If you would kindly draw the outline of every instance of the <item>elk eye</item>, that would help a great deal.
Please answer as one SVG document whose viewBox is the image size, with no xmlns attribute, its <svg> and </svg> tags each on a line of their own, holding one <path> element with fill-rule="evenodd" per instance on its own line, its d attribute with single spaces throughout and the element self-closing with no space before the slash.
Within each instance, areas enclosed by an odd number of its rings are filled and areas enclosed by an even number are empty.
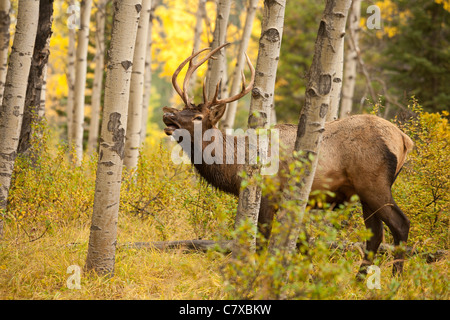
<svg viewBox="0 0 450 320">
<path fill-rule="evenodd" d="M 200 121 L 204 118 L 201 116 L 197 116 L 192 120 L 200 120 Z"/>
</svg>

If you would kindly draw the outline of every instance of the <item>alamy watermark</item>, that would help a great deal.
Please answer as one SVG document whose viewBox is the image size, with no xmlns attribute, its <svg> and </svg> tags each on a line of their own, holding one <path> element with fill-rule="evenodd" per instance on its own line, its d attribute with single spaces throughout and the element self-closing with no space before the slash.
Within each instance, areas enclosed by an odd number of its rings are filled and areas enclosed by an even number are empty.
<svg viewBox="0 0 450 320">
<path fill-rule="evenodd" d="M 376 5 L 371 5 L 367 8 L 366 12 L 367 14 L 371 14 L 367 19 L 366 23 L 366 27 L 370 30 L 377 29 L 381 29 L 381 12 L 380 8 Z"/>
<path fill-rule="evenodd" d="M 368 289 L 372 290 L 373 289 L 381 289 L 381 271 L 379 267 L 375 265 L 369 265 L 367 269 L 368 276 L 366 281 L 366 285 Z"/>
<path fill-rule="evenodd" d="M 67 288 L 72 290 L 75 289 L 81 289 L 81 268 L 77 265 L 70 265 L 67 269 L 66 273 L 71 274 L 67 279 L 66 284 L 67 284 Z"/>
<path fill-rule="evenodd" d="M 200 164 L 204 163 L 208 165 L 215 164 L 261 164 L 261 175 L 273 175 L 277 173 L 279 168 L 279 129 L 249 129 L 244 132 L 242 129 L 232 130 L 227 130 L 227 135 L 218 129 L 214 128 L 203 131 L 201 123 L 194 124 L 194 133 L 192 138 L 190 131 L 183 129 L 177 129 L 173 132 L 172 138 L 179 143 L 172 149 L 171 156 L 172 161 L 176 164 L 186 163 Z M 191 155 L 191 160 L 185 155 Z"/>
<path fill-rule="evenodd" d="M 70 5 L 67 10 L 66 12 L 71 15 L 68 17 L 67 24 L 68 28 L 72 30 L 75 29 L 80 29 L 80 4 L 77 2 L 75 2 L 75 4 Z"/>
</svg>

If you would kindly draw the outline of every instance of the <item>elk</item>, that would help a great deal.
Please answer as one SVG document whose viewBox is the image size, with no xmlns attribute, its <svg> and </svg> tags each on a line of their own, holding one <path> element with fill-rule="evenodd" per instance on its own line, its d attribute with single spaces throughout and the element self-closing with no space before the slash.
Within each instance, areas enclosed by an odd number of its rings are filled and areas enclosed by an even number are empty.
<svg viewBox="0 0 450 320">
<path fill-rule="evenodd" d="M 366 243 L 366 253 L 358 273 L 364 274 L 383 238 L 383 221 L 391 231 L 396 246 L 407 242 L 410 224 L 409 220 L 396 204 L 391 193 L 391 187 L 405 162 L 407 154 L 413 147 L 413 141 L 398 128 L 388 121 L 373 115 L 355 115 L 350 117 L 326 123 L 319 155 L 319 161 L 311 190 L 327 190 L 332 192 L 335 196 L 326 200 L 336 205 L 348 201 L 352 195 L 357 194 L 362 205 L 364 222 L 367 228 L 371 230 L 372 236 Z M 218 100 L 219 82 L 212 100 L 208 100 L 203 83 L 203 102 L 195 105 L 188 96 L 187 86 L 190 77 L 195 70 L 222 48 L 226 44 L 212 50 L 196 63 L 191 60 L 210 48 L 206 48 L 193 54 L 180 64 L 174 73 L 172 79 L 173 87 L 183 100 L 184 106 L 182 110 L 168 107 L 163 108 L 163 121 L 166 126 L 164 130 L 167 135 L 176 137 L 179 128 L 186 130 L 193 139 L 194 127 L 200 124 L 203 131 L 215 128 L 224 113 L 227 103 L 241 98 L 252 90 L 255 77 L 255 71 L 247 55 L 247 63 L 251 71 L 251 80 L 245 87 L 245 79 L 242 72 L 243 83 L 241 92 L 234 96 Z M 243 164 L 225 163 L 194 163 L 193 147 L 187 153 L 199 174 L 210 184 L 223 191 L 239 196 L 241 181 L 239 174 L 243 169 Z M 258 222 L 258 229 L 267 240 L 270 235 L 272 221 L 276 212 L 276 199 L 263 196 L 261 201 Z M 279 124 L 274 127 L 279 130 L 279 138 L 292 154 L 297 132 L 297 125 L 287 124 Z M 225 145 L 231 141 L 236 145 L 230 152 L 234 152 L 242 141 L 233 136 L 228 136 L 222 131 L 224 138 L 219 141 L 213 140 L 200 142 L 203 150 L 212 143 L 224 143 L 224 150 L 228 150 Z M 403 253 L 397 249 L 393 266 L 393 273 L 401 273 L 403 268 Z M 177 75 L 189 61 L 189 66 L 183 81 L 183 90 L 177 83 Z M 286 165 L 293 158 L 281 159 L 280 166 Z"/>
</svg>

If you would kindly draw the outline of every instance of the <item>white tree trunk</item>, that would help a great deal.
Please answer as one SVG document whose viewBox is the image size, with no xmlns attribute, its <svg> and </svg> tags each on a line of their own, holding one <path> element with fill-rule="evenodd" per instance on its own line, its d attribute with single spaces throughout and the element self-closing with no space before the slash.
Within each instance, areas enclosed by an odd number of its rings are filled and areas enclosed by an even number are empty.
<svg viewBox="0 0 450 320">
<path fill-rule="evenodd" d="M 344 43 L 340 40 L 344 37 L 345 24 L 351 0 L 328 0 L 321 20 L 315 45 L 315 50 L 312 64 L 309 73 L 309 79 L 305 94 L 306 100 L 300 115 L 297 136 L 295 144 L 295 150 L 305 152 L 298 157 L 298 161 L 306 161 L 301 183 L 294 182 L 297 177 L 292 177 L 292 181 L 287 181 L 287 186 L 298 186 L 293 194 L 287 191 L 292 189 L 287 187 L 283 194 L 284 200 L 293 200 L 296 209 L 281 207 L 276 217 L 280 226 L 279 233 L 274 233 L 270 241 L 269 248 L 272 252 L 279 250 L 290 252 L 294 249 L 299 234 L 304 213 L 309 196 L 317 165 L 322 135 L 327 114 L 329 107 L 333 76 L 336 72 L 340 47 Z M 313 160 L 309 161 L 312 154 Z"/>
<path fill-rule="evenodd" d="M 101 139 L 98 162 L 94 203 L 87 258 L 85 267 L 87 271 L 95 271 L 102 275 L 113 275 L 114 271 L 118 213 L 120 200 L 120 192 L 127 119 L 127 114 L 133 54 L 139 17 L 142 6 L 142 0 L 123 0 L 115 2 L 114 9 L 114 17 L 110 48 L 108 52 L 108 65 L 105 86 L 105 92 L 103 118 L 101 129 Z"/>
<path fill-rule="evenodd" d="M 245 52 L 247 51 L 252 29 L 253 24 L 256 13 L 257 7 L 259 0 L 249 0 L 249 6 L 248 4 L 246 19 L 243 32 L 236 64 L 233 74 L 233 80 L 230 91 L 230 96 L 233 96 L 239 93 L 240 89 L 241 81 L 241 72 L 245 65 Z M 223 123 L 222 124 L 223 129 L 233 128 L 237 108 L 238 100 L 237 100 L 230 103 L 227 107 Z"/>
<path fill-rule="evenodd" d="M 87 54 L 89 38 L 89 30 L 90 16 L 92 5 L 92 0 L 83 0 L 81 3 L 80 28 L 78 31 L 77 47 L 76 54 L 75 80 L 74 95 L 74 102 L 72 142 L 75 149 L 76 165 L 80 165 L 83 157 L 83 139 L 84 121 L 85 99 L 85 91 L 87 67 Z"/>
<path fill-rule="evenodd" d="M 46 73 L 49 56 L 49 46 L 52 33 L 53 15 L 53 1 L 45 0 L 41 0 L 39 7 L 39 16 L 38 25 L 31 65 L 29 74 L 22 121 L 21 130 L 17 152 L 19 154 L 27 155 L 34 162 L 38 156 L 39 148 L 32 148 L 32 140 L 39 144 L 43 134 L 42 127 L 38 125 L 41 124 L 44 118 L 39 115 L 46 112 L 39 109 L 45 105 L 41 103 L 42 92 L 46 78 Z"/>
<path fill-rule="evenodd" d="M 131 76 L 130 93 L 128 108 L 128 112 L 127 131 L 126 136 L 124 165 L 128 170 L 132 170 L 137 167 L 140 144 L 142 120 L 142 112 L 144 85 L 145 60 L 146 56 L 148 30 L 151 7 L 151 0 L 142 0 L 142 6 L 136 39 L 133 61 L 133 67 Z"/>
<path fill-rule="evenodd" d="M 207 96 L 210 101 L 213 97 L 215 92 L 216 86 L 220 79 L 223 79 L 225 71 L 223 67 L 224 63 L 226 63 L 225 47 L 215 54 L 216 60 L 211 59 L 209 60 L 207 78 L 206 82 L 207 92 Z M 231 4 L 231 0 L 219 0 L 217 6 L 217 10 L 216 23 L 214 32 L 214 36 L 211 48 L 214 49 L 220 46 L 226 42 L 227 27 Z M 226 85 L 222 81 L 222 86 Z"/>
<path fill-rule="evenodd" d="M 145 62 L 144 81 L 144 88 L 142 108 L 142 119 L 140 137 L 140 146 L 142 146 L 145 141 L 146 135 L 148 116 L 148 110 L 151 91 L 152 69 L 151 70 L 152 56 L 152 29 L 153 25 L 154 13 L 156 7 L 160 2 L 156 0 L 152 0 L 152 7 L 150 13 L 148 29 L 147 35 L 146 54 Z"/>
<path fill-rule="evenodd" d="M 5 85 L 4 96 L 0 110 L 0 212 L 6 209 L 9 190 L 14 167 L 22 121 L 28 79 L 36 36 L 39 14 L 39 0 L 20 0 L 18 6 L 18 12 L 16 28 L 12 49 L 10 56 Z M 0 236 L 2 235 L 3 223 L 0 219 Z"/>
<path fill-rule="evenodd" d="M 339 107 L 340 102 L 341 98 L 342 86 L 343 71 L 344 65 L 344 38 L 341 39 L 340 49 L 337 53 L 337 62 L 336 71 L 333 77 L 332 82 L 332 87 L 330 95 L 330 107 L 326 117 L 326 121 L 332 121 L 338 119 Z M 344 30 L 340 30 L 345 33 L 345 24 L 344 26 Z"/>
<path fill-rule="evenodd" d="M 356 79 L 357 61 L 357 54 L 354 46 L 346 40 L 348 44 L 347 49 L 345 56 L 344 70 L 344 76 L 342 92 L 342 99 L 340 113 L 340 118 L 346 117 L 350 115 L 352 111 L 353 98 Z M 353 32 L 353 39 L 356 44 L 358 43 L 359 35 L 359 29 L 361 6 L 361 0 L 353 0 L 349 16 L 348 23 L 349 32 Z M 348 39 L 348 35 L 346 38 Z"/>
<path fill-rule="evenodd" d="M 201 40 L 201 36 L 203 32 L 203 22 L 206 15 L 206 7 L 205 9 L 206 0 L 199 0 L 196 15 L 196 23 L 194 31 L 194 33 L 193 52 L 197 52 L 200 50 Z M 194 71 L 194 72 L 191 76 L 189 83 L 189 93 L 192 95 L 195 85 L 197 77 L 197 71 Z M 196 58 L 194 58 L 192 62 L 194 63 L 196 62 Z"/>
<path fill-rule="evenodd" d="M 75 79 L 75 54 L 76 48 L 75 44 L 76 32 L 75 26 L 69 26 L 68 31 L 68 51 L 67 72 L 66 76 L 68 88 L 68 92 L 66 109 L 67 121 L 67 129 L 68 143 L 69 147 L 73 147 L 72 139 L 73 135 L 73 123 L 74 101 Z M 74 0 L 69 0 L 69 7 L 74 5 Z"/>
<path fill-rule="evenodd" d="M 10 16 L 9 14 L 11 5 L 9 0 L 2 0 L 0 3 L 0 104 L 3 98 L 3 92 L 6 78 L 8 53 L 10 36 Z"/>
<path fill-rule="evenodd" d="M 248 126 L 253 129 L 270 127 L 270 119 L 273 102 L 277 67 L 279 59 L 283 30 L 285 8 L 286 0 L 280 0 L 276 1 L 265 1 L 261 35 L 259 42 L 258 58 L 255 70 L 256 70 L 255 83 L 253 88 L 248 121 Z M 235 223 L 235 227 L 239 227 L 240 224 L 246 220 L 250 220 L 254 227 L 253 232 L 250 236 L 249 243 L 250 249 L 254 250 L 256 246 L 256 229 L 261 198 L 261 190 L 258 186 L 250 184 L 248 187 L 241 189 Z M 256 175 L 260 170 L 260 165 L 245 164 L 245 170 L 249 179 Z M 234 249 L 233 255 L 237 256 L 239 251 Z M 263 153 L 265 150 L 257 150 Z"/>
<path fill-rule="evenodd" d="M 91 119 L 89 127 L 89 134 L 87 148 L 87 152 L 90 156 L 97 150 L 98 142 L 99 127 L 101 103 L 101 97 L 103 85 L 104 62 L 105 42 L 104 34 L 105 32 L 105 20 L 106 12 L 105 12 L 107 0 L 100 0 L 97 5 L 96 20 L 96 54 L 94 60 L 95 62 L 94 79 L 91 100 Z"/>
</svg>

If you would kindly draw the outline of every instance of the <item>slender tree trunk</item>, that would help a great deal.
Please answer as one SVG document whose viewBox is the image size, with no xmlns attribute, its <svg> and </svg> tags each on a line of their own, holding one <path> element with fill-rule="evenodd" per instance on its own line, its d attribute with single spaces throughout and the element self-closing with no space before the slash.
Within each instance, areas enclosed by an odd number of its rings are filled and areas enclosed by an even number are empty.
<svg viewBox="0 0 450 320">
<path fill-rule="evenodd" d="M 2 0 L 0 3 L 0 104 L 3 98 L 3 92 L 6 78 L 8 53 L 10 36 L 10 0 Z"/>
<path fill-rule="evenodd" d="M 144 88 L 142 108 L 142 120 L 140 136 L 140 147 L 145 142 L 147 126 L 148 116 L 148 110 L 150 97 L 151 87 L 152 71 L 151 67 L 152 59 L 152 29 L 153 25 L 154 13 L 156 7 L 159 3 L 159 0 L 152 0 L 152 5 L 150 13 L 148 29 L 147 35 L 146 54 L 145 62 L 144 81 Z"/>
<path fill-rule="evenodd" d="M 66 109 L 67 121 L 67 128 L 68 144 L 71 149 L 73 146 L 72 140 L 73 132 L 73 122 L 74 102 L 75 80 L 75 53 L 76 49 L 75 44 L 76 32 L 75 26 L 70 25 L 68 29 L 68 50 L 67 73 L 66 75 L 68 87 L 68 92 Z M 69 2 L 69 7 L 74 5 L 75 1 L 71 0 Z M 72 150 L 69 151 L 72 152 Z"/>
<path fill-rule="evenodd" d="M 133 60 L 133 67 L 131 76 L 130 93 L 128 108 L 127 134 L 126 134 L 124 166 L 129 170 L 133 170 L 137 167 L 139 154 L 142 120 L 142 109 L 143 99 L 144 81 L 145 63 L 147 44 L 147 38 L 149 21 L 151 6 L 151 0 L 142 0 L 142 9 L 140 13 L 140 17 L 136 39 Z"/>
<path fill-rule="evenodd" d="M 5 85 L 4 96 L 0 112 L 0 212 L 6 210 L 9 190 L 16 156 L 23 114 L 27 85 L 27 81 L 30 70 L 31 62 L 35 41 L 39 16 L 39 0 L 19 0 L 17 21 L 15 34 L 9 62 Z M 0 237 L 3 232 L 3 221 L 0 221 Z"/>
<path fill-rule="evenodd" d="M 220 46 L 226 42 L 227 27 L 231 4 L 231 0 L 218 0 L 217 8 L 216 23 L 214 33 L 213 42 L 211 46 L 212 49 L 216 48 Z M 208 99 L 211 100 L 214 95 L 216 86 L 220 79 L 223 79 L 224 73 L 225 72 L 223 66 L 226 62 L 226 58 L 225 47 L 214 56 L 218 59 L 213 59 L 209 60 L 207 78 L 206 82 Z M 222 85 L 226 85 L 223 82 Z"/>
<path fill-rule="evenodd" d="M 241 77 L 240 75 L 244 67 L 245 63 L 245 52 L 247 51 L 252 29 L 253 24 L 256 13 L 257 7 L 259 0 L 250 0 L 247 9 L 247 14 L 241 41 L 240 43 L 238 56 L 232 79 L 233 79 L 230 91 L 230 97 L 239 93 L 241 82 Z M 233 128 L 236 112 L 238 102 L 237 100 L 230 103 L 227 107 L 223 123 L 223 129 Z"/>
<path fill-rule="evenodd" d="M 318 156 L 327 113 L 329 108 L 332 85 L 332 80 L 337 68 L 339 51 L 345 32 L 343 32 L 351 0 L 328 0 L 321 20 L 315 45 L 313 61 L 309 73 L 309 79 L 305 94 L 306 100 L 300 115 L 297 136 L 294 149 L 298 152 L 302 150 L 303 154 L 297 155 L 297 159 L 306 166 L 300 183 L 295 182 L 295 177 L 291 177 L 292 181 L 287 181 L 287 186 L 298 186 L 292 194 L 288 193 L 291 188 L 287 187 L 283 194 L 285 200 L 290 200 L 295 203 L 295 209 L 287 210 L 282 206 L 276 217 L 280 227 L 279 232 L 272 235 L 268 248 L 273 252 L 277 250 L 291 252 L 295 247 L 312 184 L 318 161 Z"/>
<path fill-rule="evenodd" d="M 345 56 L 345 60 L 344 69 L 345 67 L 342 94 L 342 99 L 340 113 L 340 118 L 346 117 L 350 115 L 352 111 L 353 98 L 356 79 L 357 61 L 357 54 L 354 46 L 348 41 L 345 41 L 348 43 L 346 52 Z M 361 7 L 361 0 L 353 0 L 349 16 L 348 23 L 349 33 L 353 33 L 353 39 L 356 44 L 358 43 L 359 35 L 359 27 Z"/>
<path fill-rule="evenodd" d="M 41 122 L 45 111 L 39 109 L 45 106 L 45 103 L 41 103 L 42 97 L 42 91 L 45 84 L 48 59 L 50 54 L 49 47 L 50 39 L 52 34 L 53 10 L 53 0 L 40 0 L 39 13 L 39 19 L 33 55 L 28 80 L 20 137 L 17 154 L 25 154 L 31 148 L 31 139 L 34 134 L 38 142 L 40 136 L 42 136 L 41 128 L 35 126 Z"/>
<path fill-rule="evenodd" d="M 105 88 L 103 119 L 101 129 L 101 141 L 99 149 L 99 155 L 93 211 L 88 250 L 85 268 L 88 271 L 95 271 L 101 275 L 114 275 L 114 270 L 118 214 L 120 199 L 120 192 L 126 130 L 128 105 L 133 55 L 139 17 L 142 6 L 142 0 L 122 0 L 114 3 L 114 17 L 110 48 L 108 52 L 108 64 Z"/>
<path fill-rule="evenodd" d="M 38 110 L 37 117 L 42 120 L 45 116 L 46 98 L 47 87 L 48 63 L 44 66 L 42 73 L 43 73 L 43 79 L 41 89 L 41 93 Z"/>
<path fill-rule="evenodd" d="M 332 86 L 330 96 L 330 107 L 326 117 L 326 121 L 332 121 L 338 119 L 339 107 L 340 102 L 341 98 L 342 84 L 343 73 L 344 63 L 344 38 L 341 39 L 340 49 L 337 53 L 337 62 L 336 71 L 333 77 L 332 82 Z M 345 32 L 345 25 L 343 31 L 341 32 Z"/>
<path fill-rule="evenodd" d="M 90 16 L 92 5 L 92 0 L 83 0 L 81 3 L 80 28 L 78 34 L 76 56 L 75 84 L 74 91 L 74 102 L 72 142 L 75 149 L 76 159 L 76 165 L 80 165 L 83 157 L 83 142 L 85 98 L 85 91 L 87 67 L 87 54 L 89 38 L 89 30 Z"/>
<path fill-rule="evenodd" d="M 197 52 L 200 50 L 201 40 L 201 36 L 203 32 L 203 22 L 206 15 L 206 7 L 205 9 L 206 0 L 199 0 L 198 2 L 198 6 L 196 14 L 196 23 L 194 31 L 194 35 L 193 52 Z M 190 94 L 192 95 L 194 89 L 197 77 L 197 70 L 196 72 L 195 70 L 190 79 L 189 88 Z M 195 63 L 197 58 L 193 58 L 193 63 Z"/>
<path fill-rule="evenodd" d="M 266 0 L 264 4 L 264 11 L 261 35 L 259 42 L 259 47 L 254 88 L 253 87 L 248 122 L 248 127 L 253 129 L 270 127 L 270 119 L 273 102 L 277 67 L 279 59 L 283 30 L 285 7 L 286 1 L 282 0 L 274 1 Z M 235 227 L 239 227 L 242 222 L 246 220 L 250 220 L 254 226 L 253 232 L 250 236 L 249 243 L 250 249 L 254 250 L 256 246 L 256 228 L 261 198 L 261 189 L 255 185 L 251 184 L 245 188 L 241 189 L 235 223 Z M 249 179 L 257 175 L 260 171 L 260 165 L 245 164 L 245 171 Z"/>
<path fill-rule="evenodd" d="M 100 119 L 101 100 L 103 85 L 104 63 L 105 41 L 104 32 L 105 34 L 105 20 L 106 12 L 105 12 L 107 0 L 100 0 L 97 5 L 96 20 L 96 54 L 94 59 L 95 63 L 94 79 L 91 100 L 91 119 L 89 127 L 89 132 L 87 148 L 87 152 L 90 156 L 97 150 Z"/>
</svg>

